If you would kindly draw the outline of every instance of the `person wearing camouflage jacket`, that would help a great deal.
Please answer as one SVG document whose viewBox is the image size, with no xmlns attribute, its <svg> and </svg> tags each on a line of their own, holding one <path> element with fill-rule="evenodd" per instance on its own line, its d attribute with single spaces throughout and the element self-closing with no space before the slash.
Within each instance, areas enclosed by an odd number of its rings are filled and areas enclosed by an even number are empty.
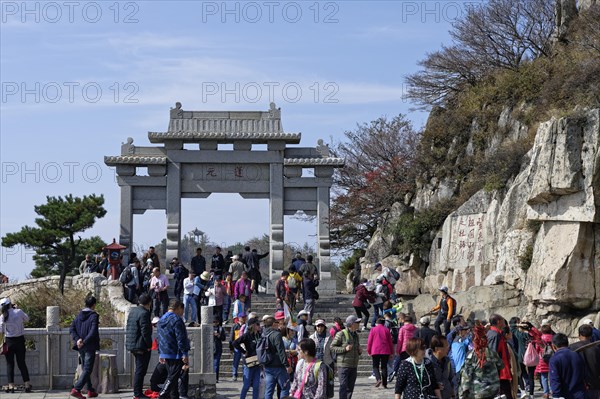
<svg viewBox="0 0 600 399">
<path fill-rule="evenodd" d="M 473 350 L 468 353 L 460 374 L 459 399 L 494 399 L 498 394 L 500 387 L 499 370 L 505 367 L 498 353 L 485 347 L 485 360 L 482 367 L 480 367 L 478 357 Z"/>
</svg>

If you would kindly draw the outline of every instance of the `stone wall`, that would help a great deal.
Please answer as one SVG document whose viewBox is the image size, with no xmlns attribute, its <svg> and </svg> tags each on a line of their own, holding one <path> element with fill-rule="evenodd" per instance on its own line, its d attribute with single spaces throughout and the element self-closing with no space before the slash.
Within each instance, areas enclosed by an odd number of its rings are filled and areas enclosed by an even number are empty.
<svg viewBox="0 0 600 399">
<path fill-rule="evenodd" d="M 121 325 L 125 324 L 129 310 L 134 306 L 123 297 L 123 291 L 122 284 L 117 281 L 109 280 L 98 273 L 92 273 L 66 277 L 64 287 L 65 291 L 74 289 L 93 293 L 99 301 L 106 303 L 110 303 L 115 311 L 115 318 L 120 321 Z M 60 276 L 50 276 L 41 278 L 27 280 L 20 282 L 0 285 L 0 297 L 8 297 L 18 304 L 20 297 L 43 286 L 48 288 L 59 289 Z"/>
</svg>

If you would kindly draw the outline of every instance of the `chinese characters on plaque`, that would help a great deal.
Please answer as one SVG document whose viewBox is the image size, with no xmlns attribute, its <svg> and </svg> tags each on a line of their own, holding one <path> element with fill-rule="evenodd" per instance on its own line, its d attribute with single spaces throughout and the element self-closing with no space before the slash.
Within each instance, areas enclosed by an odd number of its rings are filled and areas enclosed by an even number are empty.
<svg viewBox="0 0 600 399">
<path fill-rule="evenodd" d="M 450 256 L 451 262 L 458 266 L 466 266 L 478 264 L 483 264 L 485 255 L 484 248 L 485 237 L 484 220 L 485 214 L 472 214 L 459 216 L 453 221 L 452 230 L 452 247 L 450 251 Z"/>
<path fill-rule="evenodd" d="M 259 181 L 268 180 L 269 176 L 269 169 L 268 165 L 254 164 L 208 164 L 204 165 L 184 165 L 183 169 L 184 180 L 190 180 L 194 181 L 203 180 L 230 181 Z"/>
</svg>

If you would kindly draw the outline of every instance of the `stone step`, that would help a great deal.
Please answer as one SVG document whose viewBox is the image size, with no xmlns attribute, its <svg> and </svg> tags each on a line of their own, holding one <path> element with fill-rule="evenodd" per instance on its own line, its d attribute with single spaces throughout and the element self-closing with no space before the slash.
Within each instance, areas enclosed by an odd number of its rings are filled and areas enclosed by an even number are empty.
<svg viewBox="0 0 600 399">
<path fill-rule="evenodd" d="M 357 369 L 359 376 L 370 376 L 372 372 L 372 363 L 370 358 L 362 359 L 362 356 Z M 220 365 L 220 376 L 222 377 L 231 376 L 232 370 L 232 359 L 223 359 L 222 357 Z M 240 377 L 243 371 L 243 366 L 241 362 L 238 370 L 238 374 Z"/>
</svg>

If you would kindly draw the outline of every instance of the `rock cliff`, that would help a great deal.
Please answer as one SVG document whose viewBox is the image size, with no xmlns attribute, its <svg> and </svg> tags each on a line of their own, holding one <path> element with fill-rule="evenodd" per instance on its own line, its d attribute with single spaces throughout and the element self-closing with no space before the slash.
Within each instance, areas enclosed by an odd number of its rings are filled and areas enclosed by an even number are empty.
<svg viewBox="0 0 600 399">
<path fill-rule="evenodd" d="M 544 318 L 555 320 L 559 330 L 572 333 L 580 319 L 590 317 L 600 324 L 600 197 L 600 109 L 579 109 L 564 117 L 551 119 L 539 125 L 533 146 L 523 159 L 519 173 L 500 190 L 478 191 L 446 218 L 441 229 L 435 233 L 430 249 L 424 253 L 398 254 L 393 245 L 397 240 L 390 231 L 408 205 L 418 209 L 430 207 L 438 200 L 451 197 L 455 182 L 435 180 L 419 184 L 410 204 L 397 204 L 373 237 L 363 261 L 367 270 L 376 259 L 402 273 L 396 288 L 399 293 L 415 297 L 411 305 L 417 314 L 425 313 L 433 304 L 439 285 L 447 285 L 457 298 L 463 313 L 476 317 L 486 317 L 496 310 L 508 318 L 516 315 L 538 321 Z M 516 140 L 527 128 L 503 112 L 497 125 L 507 125 L 509 133 L 490 144 L 488 150 L 492 152 L 498 143 Z"/>
</svg>

